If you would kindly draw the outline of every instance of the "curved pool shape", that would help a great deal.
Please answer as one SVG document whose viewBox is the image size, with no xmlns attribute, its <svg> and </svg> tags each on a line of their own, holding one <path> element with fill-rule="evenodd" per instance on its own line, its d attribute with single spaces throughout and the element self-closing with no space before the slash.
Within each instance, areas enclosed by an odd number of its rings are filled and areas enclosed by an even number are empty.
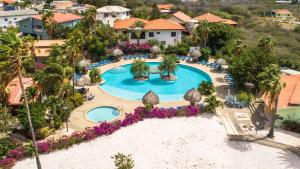
<svg viewBox="0 0 300 169">
<path fill-rule="evenodd" d="M 118 117 L 120 113 L 119 114 L 119 110 L 113 107 L 105 106 L 100 106 L 102 107 L 97 107 L 87 112 L 86 116 L 88 120 L 92 121 L 93 122 L 99 122 L 110 121 Z"/>
<path fill-rule="evenodd" d="M 200 70 L 186 65 L 179 64 L 176 71 L 177 81 L 165 81 L 161 79 L 159 74 L 150 74 L 149 80 L 145 81 L 135 81 L 130 71 L 131 64 L 127 64 L 116 68 L 111 69 L 107 71 L 102 74 L 102 78 L 107 82 L 99 86 L 101 89 L 113 96 L 121 98 L 128 100 L 141 100 L 144 94 L 151 90 L 156 93 L 159 97 L 161 101 L 174 101 L 183 100 L 184 93 L 193 87 L 197 88 L 200 82 L 205 81 L 212 81 L 209 75 L 204 72 Z M 151 67 L 159 66 L 159 62 L 146 62 Z"/>
</svg>

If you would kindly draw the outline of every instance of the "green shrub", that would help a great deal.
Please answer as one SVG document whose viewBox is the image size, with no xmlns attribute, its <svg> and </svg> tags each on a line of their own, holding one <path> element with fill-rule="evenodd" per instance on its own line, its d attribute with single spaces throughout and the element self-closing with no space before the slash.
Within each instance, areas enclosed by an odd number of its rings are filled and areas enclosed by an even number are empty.
<svg viewBox="0 0 300 169">
<path fill-rule="evenodd" d="M 206 95 L 211 95 L 215 92 L 215 88 L 213 84 L 210 82 L 203 81 L 199 84 L 198 89 L 198 90 L 201 94 Z"/>
<path fill-rule="evenodd" d="M 184 43 L 178 43 L 176 46 L 176 54 L 181 55 L 187 55 L 189 51 L 189 47 L 188 44 Z"/>
<path fill-rule="evenodd" d="M 165 54 L 176 54 L 177 51 L 175 46 L 173 46 L 169 45 L 165 50 Z"/>
<path fill-rule="evenodd" d="M 134 166 L 134 161 L 131 156 L 132 156 L 131 154 L 127 155 L 121 154 L 123 153 L 119 153 L 117 154 L 112 157 L 110 157 L 114 159 L 114 161 L 116 169 L 132 169 Z"/>
<path fill-rule="evenodd" d="M 45 115 L 46 109 L 44 105 L 40 103 L 33 103 L 29 105 L 31 118 L 33 127 L 34 129 L 38 129 L 42 128 L 46 126 L 46 122 Z M 26 109 L 27 108 L 23 107 L 18 110 L 18 118 L 20 122 L 20 123 L 26 130 L 29 129 L 29 124 L 27 116 Z"/>
<path fill-rule="evenodd" d="M 214 96 L 210 96 L 206 98 L 205 99 L 204 101 L 206 105 L 205 105 L 204 109 L 205 111 L 214 113 L 216 112 L 216 108 L 221 107 L 219 106 L 223 107 L 223 104 L 221 100 L 216 100 L 218 99 Z"/>
<path fill-rule="evenodd" d="M 1 139 L 0 140 L 0 160 L 5 156 L 8 151 L 13 149 L 17 147 L 16 141 L 15 143 L 12 139 L 8 138 L 3 138 Z"/>
<path fill-rule="evenodd" d="M 240 101 L 242 101 L 248 104 L 250 103 L 254 96 L 250 93 L 244 91 L 240 91 L 237 96 L 237 99 Z"/>
<path fill-rule="evenodd" d="M 99 83 L 101 80 L 101 75 L 100 70 L 96 69 L 92 69 L 89 73 L 89 76 L 92 83 Z"/>
<path fill-rule="evenodd" d="M 78 107 L 84 103 L 84 97 L 79 93 L 75 93 L 74 95 L 68 98 L 68 101 L 72 103 L 74 106 L 74 107 Z"/>
<path fill-rule="evenodd" d="M 202 48 L 200 49 L 201 55 L 199 59 L 201 60 L 208 61 L 210 54 L 211 56 L 211 51 L 207 48 Z"/>
<path fill-rule="evenodd" d="M 42 139 L 46 138 L 51 135 L 54 131 L 48 127 L 43 127 L 43 128 L 36 130 L 35 134 L 37 139 Z"/>
<path fill-rule="evenodd" d="M 294 30 L 295 33 L 300 33 L 300 26 L 296 26 Z"/>
<path fill-rule="evenodd" d="M 285 118 L 282 122 L 282 128 L 286 130 L 295 132 L 300 133 L 300 122 L 299 120 L 295 120 L 290 118 L 286 119 Z"/>
</svg>

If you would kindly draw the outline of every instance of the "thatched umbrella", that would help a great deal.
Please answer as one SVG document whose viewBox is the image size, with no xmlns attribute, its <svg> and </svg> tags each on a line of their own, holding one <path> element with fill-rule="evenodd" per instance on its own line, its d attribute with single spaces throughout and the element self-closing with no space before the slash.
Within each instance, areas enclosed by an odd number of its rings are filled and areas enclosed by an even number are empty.
<svg viewBox="0 0 300 169">
<path fill-rule="evenodd" d="M 227 63 L 225 59 L 219 58 L 221 59 L 218 59 L 214 62 L 217 64 L 221 66 L 226 65 L 227 65 Z"/>
<path fill-rule="evenodd" d="M 185 100 L 189 101 L 191 105 L 195 106 L 196 101 L 197 102 L 200 102 L 202 98 L 201 99 L 201 95 L 199 91 L 194 88 L 191 89 L 185 93 L 184 98 Z"/>
<path fill-rule="evenodd" d="M 151 90 L 145 94 L 142 99 L 143 104 L 145 105 L 149 104 L 151 105 L 155 105 L 159 104 L 159 99 L 158 95 L 157 95 L 153 92 Z"/>
<path fill-rule="evenodd" d="M 150 52 L 155 56 L 160 53 L 161 53 L 161 51 L 160 47 L 155 45 L 156 46 L 154 46 L 150 48 Z"/>
<path fill-rule="evenodd" d="M 201 52 L 200 51 L 195 49 L 196 50 L 193 50 L 190 54 L 190 55 L 193 59 L 193 61 L 197 61 L 200 56 L 201 56 Z"/>
<path fill-rule="evenodd" d="M 114 60 L 119 61 L 123 55 L 123 51 L 117 48 L 118 49 L 114 49 L 112 53 L 112 55 L 114 58 Z"/>
<path fill-rule="evenodd" d="M 78 63 L 80 67 L 86 67 L 90 64 L 89 60 L 83 59 L 80 61 L 78 62 L 80 63 Z"/>
<path fill-rule="evenodd" d="M 90 85 L 91 83 L 90 79 L 87 78 L 87 77 L 84 77 L 80 78 L 81 79 L 75 81 L 75 85 L 77 86 L 81 86 Z"/>
</svg>

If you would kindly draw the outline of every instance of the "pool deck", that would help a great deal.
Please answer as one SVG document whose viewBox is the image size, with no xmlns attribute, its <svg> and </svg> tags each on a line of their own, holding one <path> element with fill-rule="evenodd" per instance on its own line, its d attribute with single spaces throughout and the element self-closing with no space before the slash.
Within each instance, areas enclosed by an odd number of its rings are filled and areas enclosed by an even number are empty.
<svg viewBox="0 0 300 169">
<path fill-rule="evenodd" d="M 122 119 L 125 117 L 125 113 L 129 113 L 133 112 L 136 107 L 143 105 L 141 101 L 135 101 L 127 100 L 113 96 L 112 96 L 104 91 L 97 85 L 87 86 L 84 87 L 89 88 L 89 92 L 94 94 L 95 98 L 91 101 L 87 101 L 81 106 L 77 108 L 71 113 L 70 122 L 70 128 L 81 131 L 87 127 L 91 127 L 97 124 L 89 121 L 85 118 L 85 113 L 89 110 L 95 107 L 100 106 L 112 106 L 117 108 L 121 110 L 121 114 L 118 119 Z M 224 74 L 216 73 L 212 71 L 212 68 L 196 63 L 188 63 L 184 61 L 181 61 L 180 64 L 187 65 L 201 70 L 208 74 L 211 78 L 217 90 L 216 93 L 219 99 L 223 99 L 227 94 L 229 87 L 224 80 Z M 103 66 L 99 67 L 102 73 L 113 68 L 121 66 L 127 64 L 131 64 L 134 60 L 123 60 Z M 157 107 L 164 107 L 166 108 L 171 107 L 184 106 L 189 105 L 189 102 L 183 100 L 181 101 L 161 102 Z M 144 59 L 148 62 L 161 62 L 161 57 L 156 59 Z"/>
</svg>

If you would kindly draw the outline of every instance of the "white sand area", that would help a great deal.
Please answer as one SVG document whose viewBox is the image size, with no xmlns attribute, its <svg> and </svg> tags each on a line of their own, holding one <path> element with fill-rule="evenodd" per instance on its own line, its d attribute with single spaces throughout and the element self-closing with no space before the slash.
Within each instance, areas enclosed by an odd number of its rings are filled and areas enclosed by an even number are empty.
<svg viewBox="0 0 300 169">
<path fill-rule="evenodd" d="M 219 122 L 218 117 L 206 115 L 207 117 L 163 119 L 154 119 L 146 120 L 137 124 L 124 128 L 109 136 L 102 137 L 89 142 L 74 146 L 67 150 L 62 150 L 46 155 L 41 155 L 41 160 L 43 169 L 113 169 L 114 165 L 113 161 L 110 157 L 119 152 L 126 154 L 132 154 L 135 164 L 135 169 L 239 169 L 293 169 L 300 168 L 300 158 L 289 152 L 253 143 L 243 142 L 230 142 L 227 140 L 226 133 L 223 126 Z M 34 169 L 36 164 L 34 159 L 27 159 L 17 163 L 14 169 Z"/>
</svg>

